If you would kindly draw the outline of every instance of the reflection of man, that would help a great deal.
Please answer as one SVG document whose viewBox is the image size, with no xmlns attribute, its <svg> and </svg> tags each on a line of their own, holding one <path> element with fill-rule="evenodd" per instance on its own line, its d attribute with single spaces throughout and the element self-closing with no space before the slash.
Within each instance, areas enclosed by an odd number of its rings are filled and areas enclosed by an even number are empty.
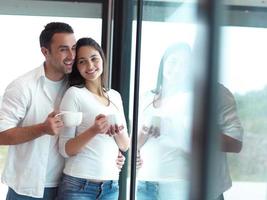
<svg viewBox="0 0 267 200">
<path fill-rule="evenodd" d="M 224 200 L 223 193 L 224 192 L 229 189 L 232 185 L 227 161 L 226 152 L 237 153 L 241 152 L 242 145 L 243 129 L 238 116 L 237 112 L 236 103 L 233 94 L 226 88 L 222 84 L 218 84 L 219 97 L 218 106 L 218 123 L 221 134 L 221 138 L 222 144 L 220 153 L 218 152 L 219 155 L 215 157 L 216 161 L 215 160 L 216 165 L 214 169 L 215 170 L 214 175 L 215 175 L 214 180 L 213 188 L 209 199 Z"/>
</svg>

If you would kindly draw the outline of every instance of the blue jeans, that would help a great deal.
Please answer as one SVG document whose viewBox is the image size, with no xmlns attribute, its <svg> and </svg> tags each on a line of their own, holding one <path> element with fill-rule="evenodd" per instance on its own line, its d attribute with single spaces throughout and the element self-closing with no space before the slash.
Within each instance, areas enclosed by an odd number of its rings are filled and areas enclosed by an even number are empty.
<svg viewBox="0 0 267 200">
<path fill-rule="evenodd" d="M 162 181 L 158 182 L 152 181 L 139 181 L 137 187 L 137 200 L 187 200 L 189 197 L 189 182 L 184 180 L 176 180 L 174 181 Z"/>
<path fill-rule="evenodd" d="M 159 186 L 158 182 L 146 181 L 138 181 L 137 186 L 137 192 L 136 196 L 137 196 L 136 200 L 159 200 L 159 196 L 158 194 L 159 190 Z"/>
<path fill-rule="evenodd" d="M 168 199 L 169 200 L 185 200 L 189 199 L 189 181 L 183 180 L 174 180 L 172 181 L 160 181 L 159 184 L 159 199 L 162 200 Z"/>
<path fill-rule="evenodd" d="M 57 192 L 58 188 L 56 187 L 54 188 L 45 188 L 44 195 L 44 197 L 42 198 L 36 198 L 28 196 L 22 195 L 17 194 L 13 189 L 9 188 L 8 191 L 6 198 L 6 200 L 55 200 L 57 195 Z"/>
<path fill-rule="evenodd" d="M 118 200 L 119 190 L 119 188 L 118 181 L 113 181 L 93 182 L 86 179 L 73 177 L 68 175 L 63 175 L 62 180 L 59 186 L 58 195 L 58 200 Z"/>
</svg>

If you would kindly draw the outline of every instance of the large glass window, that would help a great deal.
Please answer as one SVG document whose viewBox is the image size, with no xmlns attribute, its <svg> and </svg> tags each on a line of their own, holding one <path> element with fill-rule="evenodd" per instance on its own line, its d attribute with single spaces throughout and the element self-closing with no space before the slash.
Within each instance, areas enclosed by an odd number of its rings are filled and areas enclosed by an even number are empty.
<svg viewBox="0 0 267 200">
<path fill-rule="evenodd" d="M 266 37 L 267 32 L 266 28 L 257 27 L 224 26 L 222 30 L 221 61 L 220 63 L 221 67 L 220 80 L 233 94 L 236 100 L 239 115 L 244 131 L 242 140 L 243 144 L 241 152 L 237 154 L 233 153 L 228 153 L 228 162 L 233 184 L 233 185 L 225 194 L 225 200 L 243 199 L 248 200 L 252 199 L 263 200 L 267 198 L 266 169 L 266 159 L 267 153 L 266 148 L 267 138 L 265 133 L 266 127 L 266 92 L 267 80 L 265 76 L 267 62 L 265 58 L 266 46 L 267 42 Z"/>
<path fill-rule="evenodd" d="M 130 96 L 136 101 L 139 97 L 138 120 L 138 124 L 137 133 L 137 143 L 136 182 L 135 199 L 139 200 L 148 199 L 189 199 L 191 147 L 191 140 L 193 97 L 194 72 L 197 67 L 192 63 L 195 59 L 193 55 L 195 50 L 198 30 L 196 15 L 196 4 L 192 3 L 169 1 L 144 1 L 141 40 L 139 96 Z M 132 66 L 132 83 L 131 88 L 133 92 L 134 66 Z M 136 34 L 133 34 L 133 44 L 135 41 Z M 136 26 L 135 20 L 132 27 Z"/>
</svg>

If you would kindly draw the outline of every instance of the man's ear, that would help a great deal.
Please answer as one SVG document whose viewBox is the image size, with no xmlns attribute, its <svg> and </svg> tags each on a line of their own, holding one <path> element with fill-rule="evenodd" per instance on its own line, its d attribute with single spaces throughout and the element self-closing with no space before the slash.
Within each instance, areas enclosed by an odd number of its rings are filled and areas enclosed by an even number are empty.
<svg viewBox="0 0 267 200">
<path fill-rule="evenodd" d="M 46 57 L 48 55 L 49 51 L 47 48 L 43 47 L 41 47 L 41 51 L 44 56 Z"/>
</svg>

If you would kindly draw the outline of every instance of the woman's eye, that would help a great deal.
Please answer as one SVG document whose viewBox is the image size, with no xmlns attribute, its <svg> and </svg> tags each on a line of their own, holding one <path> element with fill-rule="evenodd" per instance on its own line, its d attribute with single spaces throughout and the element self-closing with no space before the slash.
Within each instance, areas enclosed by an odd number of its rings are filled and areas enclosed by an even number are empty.
<svg viewBox="0 0 267 200">
<path fill-rule="evenodd" d="M 92 58 L 93 63 L 94 62 L 96 62 L 100 59 L 96 57 Z"/>
<path fill-rule="evenodd" d="M 77 62 L 79 63 L 77 64 L 82 64 L 86 63 L 82 60 Z"/>
</svg>

